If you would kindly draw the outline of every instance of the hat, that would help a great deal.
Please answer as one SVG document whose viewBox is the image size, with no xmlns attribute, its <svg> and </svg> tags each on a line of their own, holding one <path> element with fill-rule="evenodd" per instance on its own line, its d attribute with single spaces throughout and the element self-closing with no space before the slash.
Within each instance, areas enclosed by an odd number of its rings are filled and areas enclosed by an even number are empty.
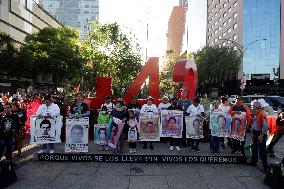
<svg viewBox="0 0 284 189">
<path fill-rule="evenodd" d="M 253 106 L 259 109 L 262 107 L 260 102 L 258 101 L 254 101 L 253 104 Z"/>
<path fill-rule="evenodd" d="M 153 100 L 153 97 L 149 96 L 148 96 L 147 100 L 151 100 L 149 99 Z"/>
<path fill-rule="evenodd" d="M 262 98 L 257 101 L 261 104 L 262 109 L 264 107 L 266 107 L 270 105 Z"/>
</svg>

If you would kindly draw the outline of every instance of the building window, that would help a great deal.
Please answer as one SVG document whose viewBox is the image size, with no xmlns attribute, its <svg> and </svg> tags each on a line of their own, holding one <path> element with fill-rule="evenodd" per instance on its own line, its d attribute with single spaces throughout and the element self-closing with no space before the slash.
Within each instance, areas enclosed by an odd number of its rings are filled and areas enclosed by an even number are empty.
<svg viewBox="0 0 284 189">
<path fill-rule="evenodd" d="M 217 39 L 215 39 L 214 41 L 216 44 L 217 40 Z"/>
<path fill-rule="evenodd" d="M 237 27 L 237 23 L 233 25 L 233 29 L 236 29 Z"/>
<path fill-rule="evenodd" d="M 209 33 L 211 30 L 211 28 L 208 28 Z"/>
<path fill-rule="evenodd" d="M 228 33 L 230 33 L 232 29 L 233 28 L 229 28 L 227 32 Z"/>
<path fill-rule="evenodd" d="M 212 45 L 215 43 L 212 41 L 211 44 Z"/>
<path fill-rule="evenodd" d="M 227 22 L 225 22 L 224 21 L 223 26 L 226 26 L 227 24 Z"/>
<path fill-rule="evenodd" d="M 232 8 L 231 10 L 231 6 L 228 10 L 228 12 L 231 12 Z"/>
<path fill-rule="evenodd" d="M 217 8 L 217 4 L 215 4 L 215 8 Z"/>
<path fill-rule="evenodd" d="M 48 7 L 51 8 L 53 7 L 53 4 L 49 4 Z M 1 0 L 0 0 L 0 4 L 1 4 Z"/>
<path fill-rule="evenodd" d="M 231 20 L 231 16 L 228 20 L 228 23 L 230 23 L 232 19 Z"/>
<path fill-rule="evenodd" d="M 238 14 L 237 11 L 235 14 L 234 12 L 233 18 L 236 18 Z"/>
<path fill-rule="evenodd" d="M 212 8 L 211 10 L 212 14 L 214 12 L 214 8 Z"/>
<path fill-rule="evenodd" d="M 223 0 L 219 0 L 219 3 L 223 2 L 221 1 Z"/>
<path fill-rule="evenodd" d="M 89 11 L 84 11 L 84 14 L 89 14 Z"/>
<path fill-rule="evenodd" d="M 89 5 L 85 5 L 85 8 L 89 8 Z"/>
<path fill-rule="evenodd" d="M 237 50 L 237 46 L 234 46 L 234 48 L 232 48 L 236 51 Z"/>
<path fill-rule="evenodd" d="M 214 34 L 217 34 L 217 28 L 214 32 Z"/>
<path fill-rule="evenodd" d="M 219 29 L 219 32 L 222 28 L 220 25 L 218 29 Z"/>
<path fill-rule="evenodd" d="M 214 2 L 214 0 L 212 0 L 211 4 L 215 3 Z"/>
<path fill-rule="evenodd" d="M 238 4 L 238 2 L 236 1 L 233 6 L 234 7 L 236 7 Z"/>
<path fill-rule="evenodd" d="M 224 18 L 227 14 L 226 11 L 223 15 Z"/>
<path fill-rule="evenodd" d="M 231 1 L 232 0 L 228 0 L 229 4 Z"/>
<path fill-rule="evenodd" d="M 208 39 L 210 39 L 210 35 L 209 34 Z"/>
<path fill-rule="evenodd" d="M 215 16 L 217 16 L 218 15 L 216 11 Z"/>
<path fill-rule="evenodd" d="M 223 38 L 222 37 L 221 34 L 218 38 L 219 39 Z"/>
<path fill-rule="evenodd" d="M 226 44 L 226 42 L 223 42 L 222 46 L 225 46 Z"/>
<path fill-rule="evenodd" d="M 221 16 L 218 20 L 219 23 L 221 20 Z"/>
<path fill-rule="evenodd" d="M 214 25 L 217 25 L 218 22 L 216 20 Z"/>
<path fill-rule="evenodd" d="M 220 12 L 223 10 L 220 8 L 219 11 Z"/>
<path fill-rule="evenodd" d="M 227 4 L 226 1 L 223 5 L 224 9 L 227 5 Z"/>
<path fill-rule="evenodd" d="M 236 40 L 237 39 L 237 35 L 234 35 L 233 38 L 233 40 Z"/>
<path fill-rule="evenodd" d="M 226 36 L 226 32 L 224 32 L 223 35 L 224 38 Z"/>
</svg>

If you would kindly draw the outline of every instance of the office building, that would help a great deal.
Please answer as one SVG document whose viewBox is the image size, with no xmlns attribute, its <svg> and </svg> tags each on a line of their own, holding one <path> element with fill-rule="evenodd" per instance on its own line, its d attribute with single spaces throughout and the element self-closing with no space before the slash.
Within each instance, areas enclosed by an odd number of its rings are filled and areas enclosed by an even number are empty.
<svg viewBox="0 0 284 189">
<path fill-rule="evenodd" d="M 41 29 L 47 27 L 53 27 L 57 28 L 63 26 L 59 22 L 48 13 L 32 0 L 0 0 L 0 32 L 3 32 L 11 36 L 14 40 L 20 44 L 24 42 L 26 35 L 38 32 Z"/>
<path fill-rule="evenodd" d="M 228 46 L 232 47 L 243 57 L 238 76 L 239 80 L 245 77 L 249 83 L 253 83 L 254 80 L 263 80 L 263 84 L 274 83 L 270 81 L 279 81 L 281 86 L 284 84 L 284 66 L 283 68 L 284 61 L 283 36 L 283 24 L 281 24 L 281 19 L 283 22 L 284 0 L 208 0 L 207 3 L 208 8 L 207 13 L 207 44 L 211 45 Z"/>
<path fill-rule="evenodd" d="M 82 40 L 86 35 L 88 31 L 88 23 L 95 20 L 99 18 L 99 0 L 40 0 L 39 2 L 42 7 L 51 14 L 63 24 L 69 26 L 73 27 L 80 30 L 80 34 Z"/>
</svg>

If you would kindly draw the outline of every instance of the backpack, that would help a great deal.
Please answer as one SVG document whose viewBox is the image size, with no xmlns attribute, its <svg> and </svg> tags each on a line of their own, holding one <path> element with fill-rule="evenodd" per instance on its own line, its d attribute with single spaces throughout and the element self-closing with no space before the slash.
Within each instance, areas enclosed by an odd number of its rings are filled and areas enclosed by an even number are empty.
<svg viewBox="0 0 284 189">
<path fill-rule="evenodd" d="M 265 178 L 264 183 L 274 189 L 282 189 L 284 188 L 284 184 L 282 175 L 281 164 L 270 164 L 267 171 Z"/>
</svg>

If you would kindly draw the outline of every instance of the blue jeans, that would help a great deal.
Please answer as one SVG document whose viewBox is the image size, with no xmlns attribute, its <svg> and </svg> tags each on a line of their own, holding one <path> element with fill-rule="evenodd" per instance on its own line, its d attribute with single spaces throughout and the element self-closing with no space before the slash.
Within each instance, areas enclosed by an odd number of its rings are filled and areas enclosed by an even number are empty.
<svg viewBox="0 0 284 189">
<path fill-rule="evenodd" d="M 220 138 L 216 136 L 210 136 L 210 149 L 214 151 L 219 151 L 220 142 Z"/>
<path fill-rule="evenodd" d="M 42 144 L 41 149 L 45 151 L 46 151 L 49 146 L 49 150 L 54 150 L 55 149 L 54 144 L 55 143 L 51 143 L 47 144 Z"/>
<path fill-rule="evenodd" d="M 253 164 L 257 164 L 258 158 L 258 153 L 261 159 L 264 170 L 265 172 L 268 168 L 267 155 L 266 149 L 266 145 L 267 135 L 265 134 L 264 133 L 261 143 L 258 139 L 259 134 L 260 136 L 260 132 L 258 131 L 253 130 L 252 132 L 253 136 L 252 153 L 252 159 L 251 163 Z"/>
</svg>

